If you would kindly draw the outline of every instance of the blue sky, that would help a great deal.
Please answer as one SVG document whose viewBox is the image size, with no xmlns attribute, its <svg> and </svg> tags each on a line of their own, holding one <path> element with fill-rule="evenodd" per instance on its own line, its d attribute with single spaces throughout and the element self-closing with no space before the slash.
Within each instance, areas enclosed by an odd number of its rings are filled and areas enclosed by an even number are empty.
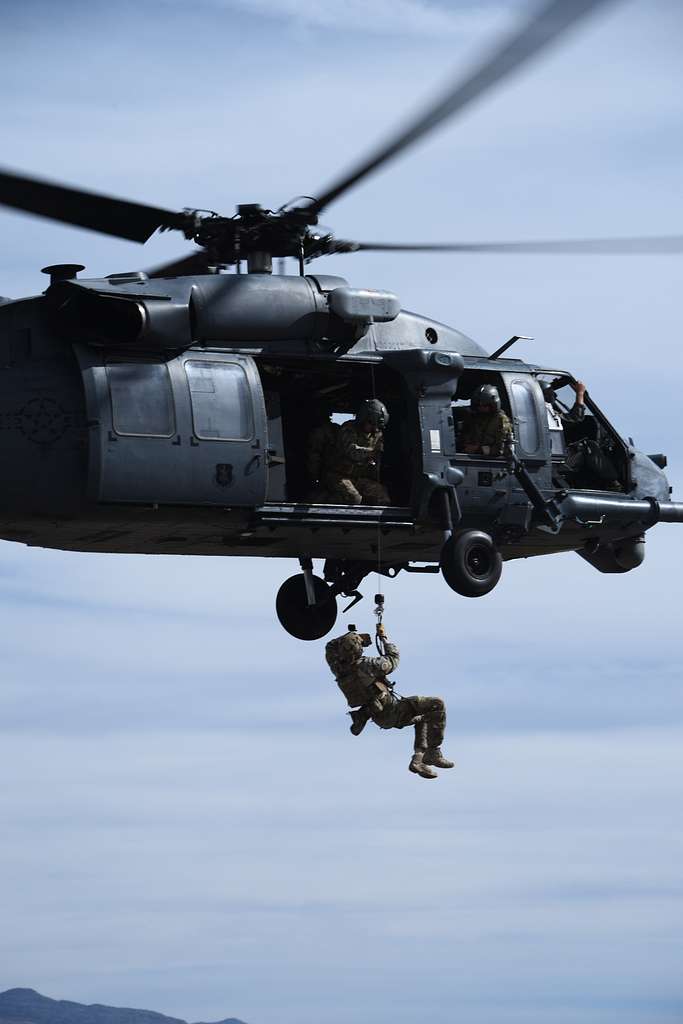
<svg viewBox="0 0 683 1024">
<path fill-rule="evenodd" d="M 400 578 L 387 586 L 387 625 L 401 645 L 400 690 L 442 694 L 450 709 L 447 749 L 459 765 L 430 786 L 406 772 L 411 737 L 369 729 L 355 741 L 323 658 L 323 643 L 303 645 L 284 635 L 274 617 L 274 594 L 296 565 L 284 561 L 79 555 L 0 545 L 3 681 L 0 687 L 0 880 L 0 988 L 28 984 L 54 997 L 149 1007 L 195 1021 L 235 1015 L 252 1024 L 453 1022 L 656 1023 L 680 1019 L 682 918 L 680 608 L 683 532 L 665 525 L 649 534 L 646 564 L 624 577 L 601 576 L 574 555 L 507 564 L 497 591 L 479 602 L 457 598 L 438 577 Z M 222 0 L 47 4 L 30 0 L 4 6 L 0 53 L 2 164 L 175 209 L 191 204 L 230 212 L 236 202 L 279 203 L 325 186 L 335 173 L 469 62 L 527 8 L 521 3 Z M 509 84 L 332 207 L 325 217 L 339 235 L 371 240 L 485 240 L 681 233 L 682 17 L 674 0 L 615 2 Z M 676 497 L 683 494 L 680 406 L 680 257 L 397 257 L 358 255 L 317 264 L 360 285 L 396 290 L 405 306 L 454 324 L 492 350 L 513 333 L 535 335 L 523 352 L 581 376 L 614 422 L 646 451 L 667 451 Z M 183 241 L 164 235 L 141 247 L 3 211 L 0 293 L 17 296 L 42 290 L 41 265 L 76 260 L 94 275 L 152 265 L 183 250 Z M 355 620 L 370 626 L 372 580 Z"/>
</svg>

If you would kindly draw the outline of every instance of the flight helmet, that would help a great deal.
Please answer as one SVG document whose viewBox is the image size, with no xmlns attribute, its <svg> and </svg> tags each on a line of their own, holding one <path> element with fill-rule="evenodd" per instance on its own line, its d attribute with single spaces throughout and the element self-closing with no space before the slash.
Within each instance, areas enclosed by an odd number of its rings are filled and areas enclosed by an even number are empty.
<svg viewBox="0 0 683 1024">
<path fill-rule="evenodd" d="M 498 391 L 493 385 L 481 385 L 473 394 L 471 400 L 471 406 L 475 411 L 479 411 L 482 406 L 488 406 L 494 408 L 497 413 L 501 410 L 501 403 Z"/>
<path fill-rule="evenodd" d="M 369 423 L 376 429 L 384 429 L 387 425 L 389 421 L 389 416 L 388 411 L 384 403 L 377 399 L 365 399 L 359 406 L 356 415 L 356 420 L 358 424 Z"/>
</svg>

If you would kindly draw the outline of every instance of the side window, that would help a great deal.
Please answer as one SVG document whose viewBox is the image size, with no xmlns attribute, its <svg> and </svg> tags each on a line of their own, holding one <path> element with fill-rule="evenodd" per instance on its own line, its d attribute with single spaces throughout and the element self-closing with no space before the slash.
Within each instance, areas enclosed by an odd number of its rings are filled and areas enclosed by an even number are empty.
<svg viewBox="0 0 683 1024">
<path fill-rule="evenodd" d="M 175 429 L 173 400 L 168 370 L 165 364 L 131 362 L 107 364 L 106 370 L 112 409 L 112 421 L 114 430 L 118 435 L 171 437 Z"/>
<path fill-rule="evenodd" d="M 451 402 L 451 414 L 455 433 L 456 449 L 459 455 L 473 454 L 481 459 L 482 453 L 479 444 L 492 444 L 480 435 L 476 417 L 473 413 L 472 400 L 483 386 L 494 388 L 499 397 L 501 410 L 507 417 L 511 415 L 509 403 L 510 391 L 506 389 L 500 374 L 476 369 L 466 369 L 459 381 L 457 390 Z M 490 448 L 486 458 L 502 458 L 502 452 L 493 452 Z M 466 448 L 472 444 L 477 451 L 467 453 Z"/>
<path fill-rule="evenodd" d="M 540 446 L 540 435 L 534 394 L 528 381 L 514 380 L 510 387 L 514 412 L 518 425 L 518 435 L 517 440 L 522 451 L 527 454 L 532 455 L 538 453 Z"/>
<path fill-rule="evenodd" d="M 187 361 L 185 366 L 190 392 L 195 436 L 201 439 L 214 440 L 244 440 L 252 437 L 254 433 L 251 395 L 247 378 L 244 370 L 238 363 L 198 361 Z"/>
</svg>

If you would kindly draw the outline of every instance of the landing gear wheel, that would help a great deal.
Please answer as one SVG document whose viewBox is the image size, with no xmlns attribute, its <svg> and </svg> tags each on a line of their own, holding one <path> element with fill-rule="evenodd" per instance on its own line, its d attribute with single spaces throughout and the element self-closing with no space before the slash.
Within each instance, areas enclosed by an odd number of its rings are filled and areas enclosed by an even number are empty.
<svg viewBox="0 0 683 1024">
<path fill-rule="evenodd" d="M 441 555 L 441 571 L 446 582 L 454 591 L 464 596 L 473 597 L 483 596 L 491 591 L 499 581 L 502 570 L 502 558 L 491 537 L 482 531 L 468 530 L 452 536 L 444 545 Z"/>
<path fill-rule="evenodd" d="M 331 595 L 329 586 L 319 577 L 313 575 L 312 580 L 315 596 L 315 604 L 309 606 L 303 573 L 292 576 L 283 583 L 278 592 L 276 600 L 276 612 L 281 625 L 290 635 L 302 640 L 315 640 L 324 637 L 333 627 L 337 618 L 337 600 Z"/>
</svg>

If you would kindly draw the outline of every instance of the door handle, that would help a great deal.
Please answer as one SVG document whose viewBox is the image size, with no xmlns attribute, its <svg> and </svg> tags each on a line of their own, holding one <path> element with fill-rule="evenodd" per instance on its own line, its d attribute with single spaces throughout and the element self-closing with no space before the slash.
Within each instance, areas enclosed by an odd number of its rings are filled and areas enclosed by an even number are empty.
<svg viewBox="0 0 683 1024">
<path fill-rule="evenodd" d="M 286 461 L 284 457 L 278 454 L 277 449 L 271 448 L 267 448 L 265 451 L 268 466 L 284 465 Z"/>
</svg>

